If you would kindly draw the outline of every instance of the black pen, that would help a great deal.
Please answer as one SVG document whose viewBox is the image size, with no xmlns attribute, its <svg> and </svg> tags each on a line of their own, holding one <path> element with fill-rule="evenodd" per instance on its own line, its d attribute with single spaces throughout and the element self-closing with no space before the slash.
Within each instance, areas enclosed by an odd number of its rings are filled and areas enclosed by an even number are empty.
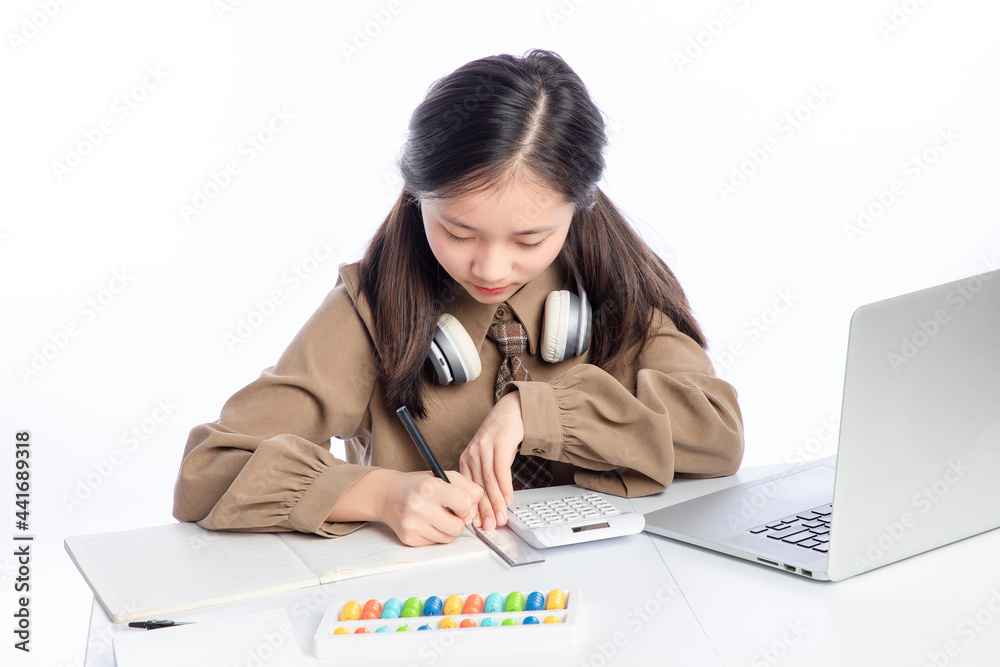
<svg viewBox="0 0 1000 667">
<path fill-rule="evenodd" d="M 430 448 L 426 440 L 405 405 L 397 409 L 397 415 L 399 416 L 425 461 L 428 465 L 435 476 L 449 484 L 450 482 Z"/>
<path fill-rule="evenodd" d="M 397 409 L 397 414 L 403 423 L 428 466 L 429 466 L 434 475 L 445 482 L 450 484 L 450 481 L 431 450 L 426 440 L 405 405 Z M 446 508 L 450 511 L 454 514 L 453 510 Z M 472 525 L 467 526 L 472 530 Z"/>
<path fill-rule="evenodd" d="M 150 620 L 146 621 L 129 622 L 128 627 L 150 630 L 176 626 L 178 625 L 191 624 L 191 622 L 178 622 L 170 620 Z"/>
</svg>

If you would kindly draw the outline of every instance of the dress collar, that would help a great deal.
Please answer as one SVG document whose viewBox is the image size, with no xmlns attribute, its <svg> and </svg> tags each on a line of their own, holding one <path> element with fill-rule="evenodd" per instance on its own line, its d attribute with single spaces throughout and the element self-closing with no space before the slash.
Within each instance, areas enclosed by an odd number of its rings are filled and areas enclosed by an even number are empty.
<svg viewBox="0 0 1000 667">
<path fill-rule="evenodd" d="M 568 273 L 558 256 L 544 271 L 522 287 L 503 304 L 492 305 L 479 303 L 461 286 L 452 281 L 452 288 L 457 295 L 453 303 L 445 308 L 445 312 L 451 313 L 465 328 L 477 350 L 481 350 L 489 326 L 497 321 L 516 319 L 524 325 L 528 338 L 528 351 L 537 355 L 543 320 L 544 303 L 550 291 L 568 289 Z M 374 331 L 370 311 L 359 287 L 358 263 L 340 265 L 340 276 L 369 331 Z M 497 319 L 497 310 L 502 307 L 509 311 Z"/>
<path fill-rule="evenodd" d="M 567 271 L 558 258 L 540 274 L 523 286 L 504 303 L 494 305 L 480 303 L 460 285 L 454 285 L 455 289 L 460 291 L 455 303 L 448 311 L 460 321 L 470 336 L 477 349 L 481 349 L 490 325 L 499 320 L 517 319 L 525 328 L 528 339 L 528 349 L 531 354 L 537 354 L 542 327 L 544 302 L 551 291 L 568 288 Z M 495 317 L 499 308 L 506 308 L 508 312 L 507 316 Z"/>
</svg>

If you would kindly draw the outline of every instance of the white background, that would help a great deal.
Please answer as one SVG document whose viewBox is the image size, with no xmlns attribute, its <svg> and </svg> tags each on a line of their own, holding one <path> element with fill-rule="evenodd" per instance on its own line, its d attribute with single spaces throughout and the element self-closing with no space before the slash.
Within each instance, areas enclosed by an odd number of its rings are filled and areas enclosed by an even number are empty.
<svg viewBox="0 0 1000 667">
<path fill-rule="evenodd" d="M 830 4 L 772 0 L 757 2 L 436 2 L 75 2 L 6 1 L 0 17 L 0 133 L 0 350 L 0 511 L 0 601 L 4 664 L 68 665 L 82 662 L 92 593 L 62 548 L 65 536 L 169 523 L 173 482 L 189 428 L 216 419 L 224 401 L 274 361 L 335 282 L 338 263 L 356 260 L 400 191 L 396 162 L 412 111 L 433 81 L 476 57 L 539 47 L 558 51 L 581 76 L 610 123 L 608 166 L 602 187 L 677 273 L 708 336 L 718 372 L 739 390 L 747 434 L 746 465 L 833 453 L 849 317 L 863 303 L 997 268 L 1000 257 L 998 39 L 999 4 L 988 2 L 848 1 Z M 30 532 L 36 536 L 31 567 L 32 654 L 13 650 L 14 433 L 24 428 L 32 433 Z M 217 176 L 233 160 L 240 171 L 227 179 Z M 181 206 L 203 207 L 185 220 Z M 872 214 L 858 225 L 859 208 Z"/>
</svg>

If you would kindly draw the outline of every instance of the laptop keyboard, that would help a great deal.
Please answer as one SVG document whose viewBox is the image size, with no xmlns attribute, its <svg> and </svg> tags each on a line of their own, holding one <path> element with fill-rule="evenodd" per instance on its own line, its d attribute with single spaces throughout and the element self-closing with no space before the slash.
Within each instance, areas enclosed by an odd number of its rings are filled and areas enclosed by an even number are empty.
<svg viewBox="0 0 1000 667">
<path fill-rule="evenodd" d="M 827 554 L 832 508 L 832 504 L 827 504 L 817 508 L 778 520 L 750 529 L 751 533 Z"/>
</svg>

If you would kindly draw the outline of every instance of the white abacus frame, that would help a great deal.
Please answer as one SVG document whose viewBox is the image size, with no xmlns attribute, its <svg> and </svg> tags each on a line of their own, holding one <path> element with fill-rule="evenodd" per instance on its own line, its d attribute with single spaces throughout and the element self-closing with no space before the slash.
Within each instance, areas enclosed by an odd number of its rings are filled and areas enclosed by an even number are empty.
<svg viewBox="0 0 1000 667">
<path fill-rule="evenodd" d="M 423 649 L 443 652 L 458 649 L 492 650 L 515 646 L 519 648 L 570 645 L 576 641 L 576 620 L 581 601 L 579 589 L 562 589 L 566 596 L 565 609 L 449 615 L 459 627 L 451 629 L 443 629 L 438 626 L 445 615 L 349 621 L 340 621 L 340 615 L 348 600 L 332 604 L 325 613 L 314 636 L 314 649 L 317 658 L 322 659 L 403 653 L 417 653 Z M 496 626 L 481 627 L 481 621 L 490 616 L 498 622 Z M 460 628 L 461 621 L 468 618 L 476 620 L 476 627 Z M 524 625 L 523 619 L 534 615 L 540 623 Z M 544 619 L 555 615 L 561 622 L 545 624 Z M 369 627 L 370 633 L 355 634 L 355 630 L 362 626 Z M 334 635 L 334 631 L 341 626 L 351 634 Z M 500 625 L 507 618 L 516 619 L 517 625 Z M 411 631 L 396 631 L 402 625 L 410 626 Z M 387 626 L 388 632 L 375 632 L 381 626 Z M 424 624 L 431 626 L 431 630 L 418 630 Z M 423 597 L 419 596 L 422 601 L 437 593 L 431 593 Z M 439 595 L 444 603 L 450 594 Z M 473 593 L 459 594 L 464 600 Z M 526 600 L 531 591 L 523 592 Z M 358 600 L 363 606 L 367 600 Z M 485 600 L 487 594 L 479 593 Z M 545 591 L 546 601 L 549 591 Z"/>
</svg>

